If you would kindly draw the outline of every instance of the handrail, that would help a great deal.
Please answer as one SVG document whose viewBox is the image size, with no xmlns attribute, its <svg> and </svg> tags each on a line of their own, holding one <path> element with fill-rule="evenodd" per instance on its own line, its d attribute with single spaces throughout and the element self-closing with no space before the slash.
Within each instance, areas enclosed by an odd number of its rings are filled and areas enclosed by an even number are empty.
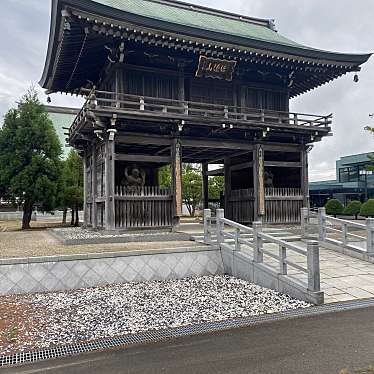
<svg viewBox="0 0 374 374">
<path fill-rule="evenodd" d="M 119 93 L 108 91 L 98 90 L 94 89 L 81 89 L 81 92 L 88 94 L 86 101 L 76 118 L 70 130 L 70 136 L 81 121 L 81 114 L 87 109 L 97 110 L 104 109 L 108 107 L 117 112 L 129 110 L 137 112 L 141 112 L 146 111 L 154 113 L 168 113 L 171 115 L 178 115 L 190 117 L 197 116 L 211 118 L 222 118 L 223 121 L 240 121 L 262 123 L 276 126 L 285 125 L 299 127 L 311 127 L 320 128 L 321 126 L 327 128 L 331 123 L 332 114 L 326 115 L 317 115 L 302 113 L 290 112 L 240 106 L 207 103 L 156 97 Z M 94 100 L 90 99 L 94 96 Z"/>
<path fill-rule="evenodd" d="M 338 218 L 326 215 L 326 220 L 327 220 L 338 223 L 343 224 L 345 224 L 349 227 L 356 227 L 366 229 L 366 225 L 365 224 L 353 222 L 351 221 Z"/>
<path fill-rule="evenodd" d="M 269 113 L 279 114 L 294 115 L 303 116 L 316 117 L 316 120 L 321 120 L 326 118 L 330 118 L 334 115 L 331 113 L 327 115 L 317 115 L 305 113 L 283 111 L 279 110 L 265 109 L 250 107 L 229 105 L 219 104 L 214 104 L 201 102 L 197 102 L 185 100 L 181 100 L 169 98 L 165 98 L 155 97 L 143 95 L 138 95 L 123 93 L 118 93 L 111 91 L 99 90 L 95 90 L 95 94 L 100 94 L 111 95 L 115 97 L 128 97 L 136 99 L 143 98 L 143 99 L 156 100 L 162 102 L 189 103 L 197 105 L 210 107 L 214 106 L 215 107 L 224 109 L 225 107 L 238 109 L 241 110 L 247 109 L 252 111 L 256 111 L 260 113 L 263 111 Z M 82 88 L 81 91 L 84 92 L 92 92 L 88 89 Z M 302 121 L 301 118 L 297 120 Z"/>
<path fill-rule="evenodd" d="M 263 232 L 261 222 L 254 222 L 251 228 L 225 218 L 223 209 L 216 209 L 216 243 L 222 248 L 237 252 L 241 252 L 241 244 L 247 245 L 253 249 L 252 262 L 259 264 L 264 264 L 264 255 L 269 257 L 278 261 L 279 274 L 283 276 L 288 276 L 288 265 L 298 270 L 308 274 L 308 290 L 315 292 L 320 291 L 319 244 L 315 241 L 308 241 L 306 250 L 301 247 Z M 214 232 L 211 225 L 211 209 L 204 209 L 204 241 L 209 244 L 213 243 L 211 234 Z M 304 267 L 288 258 L 287 251 L 292 251 L 298 254 L 306 257 L 307 266 Z M 263 246 L 265 241 L 279 246 L 279 251 L 278 255 Z M 244 240 L 241 235 L 249 232 L 253 234 L 253 241 Z M 232 232 L 225 230 L 225 225 L 236 230 Z M 227 237 L 235 242 L 234 243 L 224 242 Z"/>
<path fill-rule="evenodd" d="M 326 211 L 325 208 L 318 208 L 318 213 L 317 217 L 318 221 L 318 239 L 321 243 L 330 242 L 355 251 L 355 252 L 360 251 L 365 253 L 370 256 L 374 256 L 374 218 L 367 218 L 365 224 L 355 222 L 326 215 Z M 301 216 L 302 230 L 304 238 L 308 236 L 308 228 L 311 224 L 310 218 L 313 216 L 307 208 L 302 208 Z M 349 232 L 349 228 L 357 228 L 365 232 L 366 236 L 354 234 Z M 366 242 L 366 248 L 362 247 L 358 247 L 353 244 L 358 241 Z M 328 237 L 328 232 L 334 232 L 338 234 L 338 237 Z M 359 240 L 348 240 L 349 238 L 354 238 Z"/>
</svg>

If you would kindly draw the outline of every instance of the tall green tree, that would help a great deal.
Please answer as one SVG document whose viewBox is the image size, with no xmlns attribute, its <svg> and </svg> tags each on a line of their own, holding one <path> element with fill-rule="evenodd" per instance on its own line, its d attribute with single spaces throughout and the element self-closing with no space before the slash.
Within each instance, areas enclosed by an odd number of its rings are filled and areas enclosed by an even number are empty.
<svg viewBox="0 0 374 374">
<path fill-rule="evenodd" d="M 55 208 L 60 166 L 61 144 L 45 109 L 39 100 L 35 89 L 31 88 L 22 98 L 17 108 L 10 109 L 5 116 L 3 126 L 0 130 L 0 193 L 3 198 L 22 204 L 23 210 L 22 229 L 29 229 L 33 207 L 37 204 L 41 210 L 49 211 Z"/>
<path fill-rule="evenodd" d="M 182 177 L 182 199 L 188 210 L 190 215 L 193 216 L 195 215 L 196 209 L 201 202 L 202 198 L 202 176 L 201 167 L 196 164 L 183 164 Z"/>
<path fill-rule="evenodd" d="M 208 185 L 209 197 L 212 199 L 220 199 L 221 192 L 222 194 L 224 190 L 224 176 L 213 176 L 208 178 Z"/>
<path fill-rule="evenodd" d="M 63 165 L 61 182 L 60 184 L 61 188 L 59 196 L 60 207 L 64 209 L 64 213 L 68 207 L 70 208 L 72 213 L 71 224 L 77 226 L 79 225 L 79 212 L 83 207 L 83 167 L 83 160 L 75 150 L 70 150 L 69 154 Z"/>
</svg>

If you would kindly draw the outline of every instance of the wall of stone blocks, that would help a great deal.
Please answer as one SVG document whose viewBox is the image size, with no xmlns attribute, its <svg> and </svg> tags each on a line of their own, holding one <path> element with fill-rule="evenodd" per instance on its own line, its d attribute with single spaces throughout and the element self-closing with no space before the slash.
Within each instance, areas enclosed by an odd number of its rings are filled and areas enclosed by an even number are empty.
<svg viewBox="0 0 374 374">
<path fill-rule="evenodd" d="M 202 249 L 194 248 L 164 251 L 145 251 L 110 253 L 82 255 L 40 257 L 17 259 L 8 259 L 0 260 L 0 295 L 67 290 L 87 287 L 102 286 L 113 283 L 122 283 L 136 281 L 149 281 L 154 280 L 177 279 L 186 277 L 223 274 L 224 270 L 220 252 L 216 247 L 206 247 Z"/>
</svg>

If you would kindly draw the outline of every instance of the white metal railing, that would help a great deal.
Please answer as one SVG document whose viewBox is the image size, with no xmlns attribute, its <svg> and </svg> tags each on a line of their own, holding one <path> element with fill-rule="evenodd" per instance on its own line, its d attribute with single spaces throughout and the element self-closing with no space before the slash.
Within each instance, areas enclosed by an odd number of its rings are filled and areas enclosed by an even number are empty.
<svg viewBox="0 0 374 374">
<path fill-rule="evenodd" d="M 306 249 L 293 243 L 288 242 L 263 232 L 263 226 L 261 222 L 254 222 L 251 228 L 225 218 L 223 209 L 216 209 L 216 217 L 211 217 L 211 209 L 204 209 L 204 241 L 208 244 L 217 243 L 220 248 L 224 248 L 234 252 L 241 251 L 241 245 L 246 245 L 253 250 L 252 262 L 257 263 L 264 263 L 264 255 L 268 256 L 278 262 L 278 274 L 288 276 L 288 266 L 308 275 L 308 290 L 315 292 L 320 291 L 319 245 L 317 241 L 308 241 Z M 299 255 L 305 256 L 307 265 L 305 267 L 291 260 L 288 255 L 290 251 Z M 270 243 L 278 245 L 279 250 L 277 254 L 265 248 L 263 243 Z M 213 241 L 213 234 L 215 237 Z"/>
<path fill-rule="evenodd" d="M 374 254 L 374 218 L 367 218 L 365 223 L 359 223 L 326 215 L 326 211 L 325 208 L 319 208 L 317 212 L 310 211 L 306 208 L 302 208 L 301 216 L 302 216 L 302 232 L 304 237 L 307 237 L 309 228 L 313 219 L 318 227 L 318 240 L 321 242 L 326 242 L 330 241 L 348 248 L 365 252 L 370 255 Z M 337 234 L 332 238 L 328 235 L 332 233 Z M 353 243 L 362 243 L 362 246 L 358 246 Z M 356 233 L 352 232 L 354 229 Z"/>
</svg>

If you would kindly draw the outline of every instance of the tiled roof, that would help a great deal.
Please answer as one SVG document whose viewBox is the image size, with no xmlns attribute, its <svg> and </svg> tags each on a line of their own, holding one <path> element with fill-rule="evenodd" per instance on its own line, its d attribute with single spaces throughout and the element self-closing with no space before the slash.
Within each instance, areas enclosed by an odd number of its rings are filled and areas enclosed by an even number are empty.
<svg viewBox="0 0 374 374">
<path fill-rule="evenodd" d="M 196 6 L 169 1 L 147 0 L 93 0 L 97 3 L 116 9 L 141 16 L 159 20 L 179 25 L 197 28 L 245 38 L 252 39 L 290 46 L 299 47 L 303 46 L 281 35 L 270 27 L 271 21 L 260 20 L 256 23 L 256 19 L 251 20 L 249 17 L 234 15 L 228 13 L 210 10 Z"/>
</svg>

